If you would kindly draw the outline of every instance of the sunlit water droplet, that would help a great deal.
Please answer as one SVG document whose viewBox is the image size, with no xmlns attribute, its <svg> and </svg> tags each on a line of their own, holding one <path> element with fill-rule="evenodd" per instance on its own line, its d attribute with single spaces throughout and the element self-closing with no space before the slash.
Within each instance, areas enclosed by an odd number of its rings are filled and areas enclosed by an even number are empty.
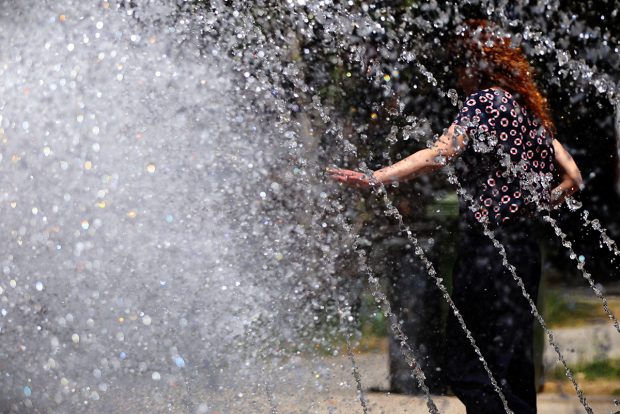
<svg viewBox="0 0 620 414">
<path fill-rule="evenodd" d="M 181 368 L 185 367 L 185 360 L 180 356 L 175 356 L 174 358 L 174 362 L 177 367 Z"/>
</svg>

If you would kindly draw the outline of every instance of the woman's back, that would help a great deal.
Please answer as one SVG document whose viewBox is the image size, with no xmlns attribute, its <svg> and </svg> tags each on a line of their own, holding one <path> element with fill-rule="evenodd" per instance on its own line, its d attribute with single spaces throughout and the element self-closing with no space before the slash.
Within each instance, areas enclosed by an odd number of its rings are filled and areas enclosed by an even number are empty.
<svg viewBox="0 0 620 414">
<path fill-rule="evenodd" d="M 468 141 L 457 167 L 457 172 L 465 189 L 470 193 L 479 204 L 480 208 L 473 214 L 467 207 L 465 214 L 470 218 L 479 219 L 487 215 L 493 224 L 499 224 L 514 218 L 531 215 L 536 209 L 533 204 L 537 201 L 547 205 L 549 201 L 551 181 L 554 168 L 554 156 L 552 138 L 547 130 L 530 113 L 525 107 L 520 105 L 509 92 L 499 88 L 488 88 L 476 92 L 468 96 L 454 123 L 468 136 Z"/>
</svg>

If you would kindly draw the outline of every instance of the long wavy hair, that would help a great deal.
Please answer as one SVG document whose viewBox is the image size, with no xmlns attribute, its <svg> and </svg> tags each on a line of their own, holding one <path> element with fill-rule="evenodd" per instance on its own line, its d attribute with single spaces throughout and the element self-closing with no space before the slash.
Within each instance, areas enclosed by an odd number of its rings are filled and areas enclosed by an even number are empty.
<svg viewBox="0 0 620 414">
<path fill-rule="evenodd" d="M 555 126 L 551 117 L 547 100 L 540 92 L 534 79 L 534 71 L 525 56 L 521 48 L 512 44 L 511 37 L 489 21 L 478 19 L 467 20 L 457 30 L 456 40 L 451 48 L 453 53 L 456 65 L 468 68 L 476 74 L 479 85 L 498 86 L 516 95 L 517 100 L 523 104 L 540 120 L 542 124 L 551 134 L 555 135 Z"/>
</svg>

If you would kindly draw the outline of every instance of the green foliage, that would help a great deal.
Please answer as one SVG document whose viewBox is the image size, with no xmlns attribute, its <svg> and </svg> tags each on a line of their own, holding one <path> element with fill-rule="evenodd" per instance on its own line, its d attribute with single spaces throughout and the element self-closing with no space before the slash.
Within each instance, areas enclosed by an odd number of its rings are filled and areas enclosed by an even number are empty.
<svg viewBox="0 0 620 414">
<path fill-rule="evenodd" d="M 559 327 L 578 326 L 589 322 L 593 319 L 597 319 L 601 318 L 600 304 L 589 301 L 584 297 L 568 295 L 552 291 L 548 291 L 543 296 L 544 319 L 550 327 Z"/>
<path fill-rule="evenodd" d="M 363 301 L 359 317 L 361 330 L 363 337 L 384 337 L 388 335 L 388 330 L 389 322 L 384 314 L 376 304 L 372 296 L 368 295 L 361 300 Z"/>
<path fill-rule="evenodd" d="M 580 364 L 570 368 L 576 374 L 583 374 L 586 380 L 607 379 L 612 379 L 617 380 L 620 376 L 620 359 L 606 359 L 588 363 Z M 562 367 L 558 367 L 550 372 L 548 376 L 552 379 L 563 380 L 567 377 Z"/>
<path fill-rule="evenodd" d="M 459 205 L 457 196 L 456 192 L 449 192 L 439 197 L 433 200 L 433 201 L 426 205 L 426 214 L 431 217 L 435 215 L 439 215 L 444 217 L 453 218 L 458 217 L 459 211 Z"/>
</svg>

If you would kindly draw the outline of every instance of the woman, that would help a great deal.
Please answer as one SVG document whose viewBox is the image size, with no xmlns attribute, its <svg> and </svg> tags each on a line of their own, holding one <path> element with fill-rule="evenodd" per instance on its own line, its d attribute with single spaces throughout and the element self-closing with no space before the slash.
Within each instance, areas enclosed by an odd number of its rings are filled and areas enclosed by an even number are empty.
<svg viewBox="0 0 620 414">
<path fill-rule="evenodd" d="M 330 178 L 357 188 L 405 181 L 442 168 L 456 158 L 456 173 L 463 188 L 476 201 L 473 206 L 461 198 L 461 233 L 456 264 L 453 273 L 453 298 L 502 389 L 510 408 L 517 414 L 536 412 L 536 402 L 533 354 L 533 320 L 528 303 L 504 266 L 497 250 L 483 233 L 480 221 L 485 221 L 505 247 L 509 262 L 515 266 L 533 300 L 537 298 L 541 269 L 539 245 L 535 237 L 535 215 L 537 207 L 548 208 L 561 203 L 582 186 L 581 175 L 574 161 L 557 139 L 546 101 L 538 90 L 532 76 L 533 71 L 519 48 L 512 47 L 509 36 L 500 33 L 497 28 L 482 20 L 471 20 L 462 28 L 453 48 L 459 86 L 467 96 L 460 112 L 448 130 L 430 148 L 419 151 L 401 161 L 367 175 L 360 172 L 341 169 L 327 169 Z M 503 405 L 455 317 L 450 313 L 447 328 L 446 376 L 452 390 L 466 406 L 468 413 L 504 413 Z M 553 176 L 560 182 L 552 191 L 550 185 Z"/>
</svg>

